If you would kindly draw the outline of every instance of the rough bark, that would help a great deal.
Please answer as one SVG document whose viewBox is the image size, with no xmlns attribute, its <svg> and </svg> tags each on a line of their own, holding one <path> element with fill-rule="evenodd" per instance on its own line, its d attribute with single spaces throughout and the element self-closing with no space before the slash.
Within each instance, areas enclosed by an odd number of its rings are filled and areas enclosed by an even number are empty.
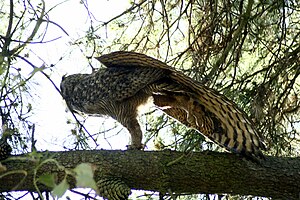
<svg viewBox="0 0 300 200">
<path fill-rule="evenodd" d="M 260 164 L 249 161 L 232 154 L 211 152 L 199 153 L 191 153 L 187 155 L 180 152 L 168 151 L 129 151 L 107 150 L 99 150 L 95 151 L 46 152 L 40 153 L 44 157 L 37 159 L 25 155 L 19 156 L 14 156 L 2 163 L 8 170 L 0 173 L 0 192 L 27 190 L 25 191 L 35 191 L 33 180 L 34 174 L 56 173 L 57 181 L 62 180 L 65 174 L 63 169 L 58 167 L 51 161 L 41 164 L 41 161 L 49 158 L 53 159 L 66 168 L 72 168 L 81 163 L 91 163 L 95 168 L 95 172 L 94 176 L 96 181 L 104 177 L 117 177 L 122 179 L 130 188 L 135 189 L 168 192 L 193 194 L 202 193 L 225 193 L 271 197 L 278 199 L 299 199 L 300 185 L 300 158 L 289 158 L 269 157 Z M 75 187 L 75 180 L 70 176 L 69 181 L 71 187 Z M 41 191 L 50 189 L 38 183 L 38 186 Z M 34 170 L 39 166 L 36 172 Z"/>
</svg>

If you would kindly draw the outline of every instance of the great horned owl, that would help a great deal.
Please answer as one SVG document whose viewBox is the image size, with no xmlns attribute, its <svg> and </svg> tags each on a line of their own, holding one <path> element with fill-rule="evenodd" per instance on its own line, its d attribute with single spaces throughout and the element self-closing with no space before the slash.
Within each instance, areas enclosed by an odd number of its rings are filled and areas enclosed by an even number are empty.
<svg viewBox="0 0 300 200">
<path fill-rule="evenodd" d="M 248 156 L 253 156 L 263 158 L 262 150 L 266 149 L 253 125 L 244 112 L 239 109 L 235 104 L 224 96 L 217 93 L 216 91 L 205 86 L 158 60 L 140 53 L 119 51 L 97 57 L 96 59 L 106 66 L 90 74 L 76 74 L 64 77 L 61 83 L 61 91 L 62 95 L 70 109 L 80 111 L 92 115 L 105 115 L 110 116 L 126 127 L 131 135 L 131 143 L 130 148 L 138 149 L 142 149 L 142 132 L 137 118 L 138 114 L 138 107 L 148 102 L 148 98 L 153 98 L 153 103 L 167 114 L 181 122 L 187 126 L 195 129 L 213 141 L 230 151 Z"/>
</svg>

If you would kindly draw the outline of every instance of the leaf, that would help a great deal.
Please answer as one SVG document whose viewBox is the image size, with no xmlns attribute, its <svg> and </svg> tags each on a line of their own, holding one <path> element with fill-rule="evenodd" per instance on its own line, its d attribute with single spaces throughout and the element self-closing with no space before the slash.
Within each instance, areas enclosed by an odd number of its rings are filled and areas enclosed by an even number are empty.
<svg viewBox="0 0 300 200">
<path fill-rule="evenodd" d="M 39 182 L 47 186 L 47 187 L 54 188 L 56 186 L 55 181 L 55 179 L 54 174 L 43 174 L 45 175 L 41 175 L 38 179 Z"/>
<path fill-rule="evenodd" d="M 75 174 L 76 173 L 75 177 L 77 182 L 76 185 L 79 187 L 86 187 L 91 188 L 95 190 L 97 190 L 97 187 L 93 177 L 94 171 L 91 164 L 85 163 L 80 163 L 74 170 Z"/>
<path fill-rule="evenodd" d="M 67 182 L 65 178 L 64 180 L 57 185 L 56 185 L 52 191 L 52 194 L 54 197 L 61 198 L 64 194 L 69 188 L 69 184 Z"/>
</svg>

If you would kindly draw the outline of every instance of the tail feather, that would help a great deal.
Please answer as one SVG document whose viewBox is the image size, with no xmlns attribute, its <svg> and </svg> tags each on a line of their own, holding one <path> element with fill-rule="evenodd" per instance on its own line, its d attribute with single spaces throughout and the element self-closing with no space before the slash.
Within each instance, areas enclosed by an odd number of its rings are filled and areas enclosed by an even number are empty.
<svg viewBox="0 0 300 200">
<path fill-rule="evenodd" d="M 216 115 L 211 111 L 204 105 L 199 103 L 199 97 L 192 100 L 194 105 L 192 109 L 189 105 L 191 100 L 187 100 L 186 95 L 183 99 L 182 95 L 178 96 L 178 94 L 173 95 L 171 98 L 169 94 L 167 96 L 161 95 L 154 95 L 154 104 L 163 109 L 164 112 L 173 118 L 176 119 L 188 127 L 196 129 L 209 139 L 224 147 L 228 150 L 236 153 L 245 155 L 249 157 L 253 157 L 264 158 L 264 157 L 260 149 L 265 149 L 264 145 L 260 139 L 255 133 L 253 128 L 247 124 L 246 124 L 237 120 L 243 119 L 237 114 L 232 114 L 230 110 L 225 113 L 231 113 L 227 115 L 233 115 L 227 119 L 225 115 Z M 249 132 L 248 130 L 253 130 L 253 132 Z"/>
</svg>

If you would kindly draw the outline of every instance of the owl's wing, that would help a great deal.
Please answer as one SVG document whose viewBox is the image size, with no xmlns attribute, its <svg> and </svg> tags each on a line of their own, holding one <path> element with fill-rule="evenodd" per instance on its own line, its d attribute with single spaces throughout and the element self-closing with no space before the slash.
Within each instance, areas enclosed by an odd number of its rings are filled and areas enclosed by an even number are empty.
<svg viewBox="0 0 300 200">
<path fill-rule="evenodd" d="M 132 67 L 150 67 L 169 70 L 175 72 L 175 70 L 163 62 L 153 58 L 140 53 L 124 51 L 118 51 L 107 54 L 95 58 L 107 67 L 125 67 L 123 66 Z"/>
<path fill-rule="evenodd" d="M 177 120 L 188 127 L 195 129 L 199 131 L 206 137 L 213 141 L 219 145 L 225 148 L 229 151 L 233 151 L 233 149 L 229 146 L 221 142 L 223 141 L 217 138 L 227 137 L 226 136 L 227 135 L 222 134 L 223 131 L 222 126 L 218 121 L 217 119 L 214 119 L 214 115 L 208 111 L 199 112 L 198 110 L 197 115 L 197 123 L 193 123 L 193 122 L 188 120 L 186 111 L 180 108 L 166 108 L 168 109 L 163 109 L 163 113 L 164 112 L 171 117 Z M 238 153 L 240 152 L 235 152 Z"/>
<path fill-rule="evenodd" d="M 190 127 L 200 131 L 204 136 L 215 142 L 221 146 L 227 149 L 228 150 L 232 150 L 217 141 L 216 140 L 211 132 L 211 130 L 215 129 L 214 126 L 218 126 L 220 124 L 214 124 L 212 120 L 208 120 L 210 119 L 210 116 L 205 116 L 205 115 L 210 113 L 205 112 L 199 112 L 198 115 L 197 122 L 198 124 L 193 123 L 187 119 L 187 116 L 186 111 L 180 108 L 168 108 L 163 110 L 166 114 L 173 118 L 177 120 L 188 127 Z"/>
<path fill-rule="evenodd" d="M 185 103 L 187 108 L 183 110 L 190 112 L 189 114 L 199 118 L 205 116 L 207 116 L 206 120 L 202 120 L 202 126 L 207 127 L 207 131 L 213 140 L 230 150 L 235 152 L 252 156 L 263 157 L 261 149 L 265 150 L 265 147 L 258 133 L 245 113 L 236 106 L 232 101 L 228 100 L 225 96 L 220 94 L 214 90 L 203 85 L 180 72 L 177 71 L 166 64 L 160 61 L 140 53 L 119 51 L 104 55 L 96 58 L 107 67 L 133 67 L 131 66 L 142 68 L 158 68 L 163 70 L 167 73 L 174 84 L 182 86 L 181 88 L 186 88 L 187 92 L 182 94 L 194 100 L 187 102 L 177 102 L 183 104 Z M 171 95 L 175 96 L 179 94 L 177 90 Z M 174 110 L 166 112 L 169 114 L 174 112 Z M 180 114 L 176 113 L 173 115 L 182 115 L 182 111 Z M 196 128 L 201 132 L 204 132 L 199 129 L 200 127 Z M 200 112 L 206 112 L 204 115 Z M 193 107 L 192 111 L 189 107 Z M 214 124 L 214 126 L 210 126 L 210 124 Z M 178 116 L 172 116 L 176 118 Z M 196 106 L 190 104 L 195 104 Z"/>
<path fill-rule="evenodd" d="M 104 98 L 116 101 L 122 101 L 126 99 L 135 95 L 150 84 L 159 79 L 165 76 L 162 69 L 156 68 L 158 69 L 152 68 L 146 68 L 128 67 L 121 66 L 117 67 L 110 67 L 105 69 L 101 69 L 95 73 L 91 75 L 92 76 L 86 79 L 91 83 L 86 83 L 82 84 L 91 86 L 85 90 L 92 91 L 99 91 L 94 95 L 95 99 L 100 99 Z"/>
</svg>

